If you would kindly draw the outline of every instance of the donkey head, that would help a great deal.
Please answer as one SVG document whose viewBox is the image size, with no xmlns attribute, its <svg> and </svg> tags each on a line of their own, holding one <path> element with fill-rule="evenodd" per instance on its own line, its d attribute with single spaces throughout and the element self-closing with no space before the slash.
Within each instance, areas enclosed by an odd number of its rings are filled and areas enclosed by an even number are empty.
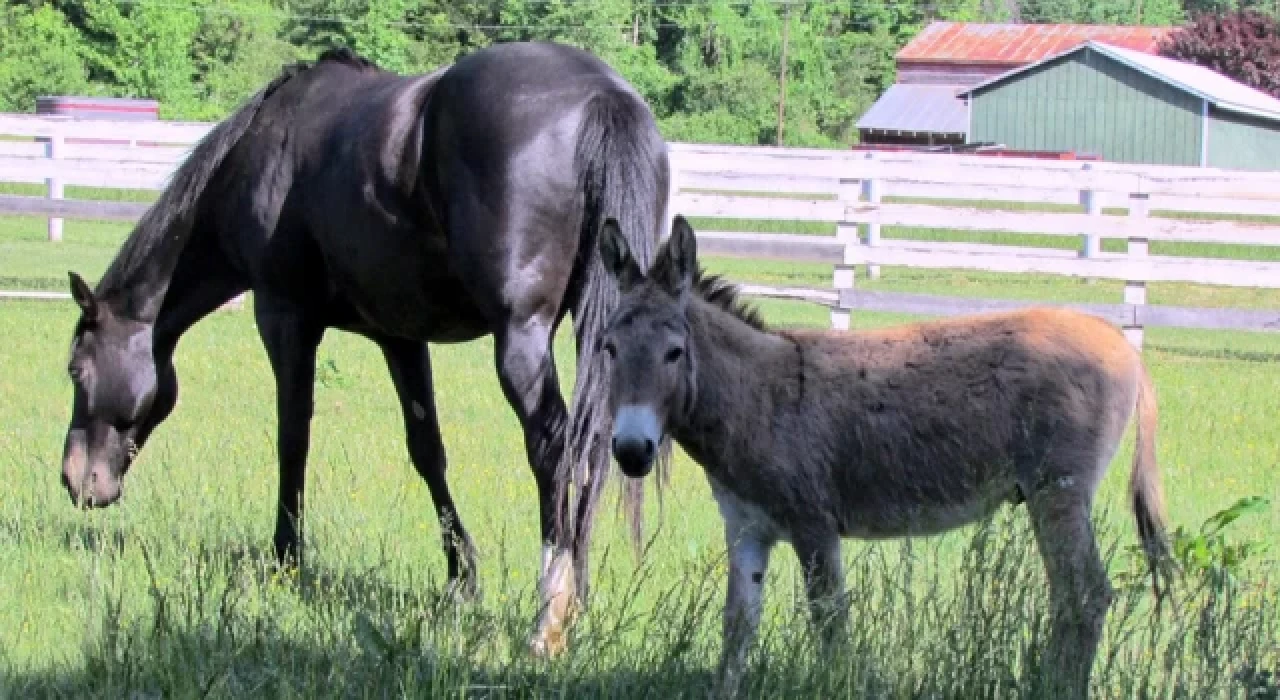
<svg viewBox="0 0 1280 700">
<path fill-rule="evenodd" d="M 659 250 L 648 273 L 639 269 L 615 220 L 607 220 L 601 232 L 600 249 L 603 264 L 618 284 L 621 298 L 605 329 L 603 348 L 611 365 L 610 410 L 613 416 L 612 452 L 624 474 L 635 479 L 649 474 L 670 422 L 682 418 L 694 399 L 696 362 L 686 310 L 693 290 L 696 267 L 696 244 L 693 230 L 682 216 L 675 217 L 670 238 Z"/>
<path fill-rule="evenodd" d="M 71 272 L 71 294 L 81 310 L 72 341 L 68 370 L 74 390 L 72 415 L 64 446 L 62 480 L 73 501 L 81 506 L 102 507 L 113 503 L 120 497 L 123 478 L 145 437 L 158 421 L 152 411 L 158 385 L 156 364 L 152 350 L 152 325 L 120 316 L 98 298 L 80 276 Z"/>
</svg>

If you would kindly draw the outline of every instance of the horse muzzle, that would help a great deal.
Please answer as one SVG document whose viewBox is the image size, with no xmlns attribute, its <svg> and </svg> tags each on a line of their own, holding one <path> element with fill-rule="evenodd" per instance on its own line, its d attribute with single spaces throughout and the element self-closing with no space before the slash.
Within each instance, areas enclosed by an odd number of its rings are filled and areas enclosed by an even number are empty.
<svg viewBox="0 0 1280 700">
<path fill-rule="evenodd" d="M 108 464 L 90 460 L 82 444 L 77 441 L 70 442 L 63 461 L 62 482 L 74 505 L 83 508 L 99 508 L 108 506 L 119 500 L 122 490 L 121 478 L 114 473 Z"/>
</svg>

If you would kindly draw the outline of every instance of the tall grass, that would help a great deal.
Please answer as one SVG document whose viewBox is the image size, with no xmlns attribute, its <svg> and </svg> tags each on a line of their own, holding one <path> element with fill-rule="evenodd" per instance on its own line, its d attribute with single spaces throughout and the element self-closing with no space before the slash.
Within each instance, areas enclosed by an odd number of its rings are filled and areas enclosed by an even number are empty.
<svg viewBox="0 0 1280 700">
<path fill-rule="evenodd" d="M 153 543 L 114 531 L 87 529 L 77 535 L 92 552 L 93 599 L 84 641 L 86 662 L 7 676 L 6 693 L 15 697 L 53 696 L 96 697 L 703 697 L 713 686 L 724 575 L 723 556 L 705 555 L 674 581 L 656 578 L 653 560 L 642 559 L 632 573 L 601 582 L 595 601 L 578 622 L 568 654 L 549 663 L 525 654 L 525 639 L 537 599 L 505 566 L 494 587 L 478 602 L 459 601 L 442 593 L 441 581 L 421 580 L 410 586 L 389 586 L 379 570 L 339 575 L 308 566 L 297 578 L 281 577 L 262 554 L 215 546 L 191 548 L 162 566 L 153 561 Z M 1053 672 L 1039 662 L 1049 614 L 1043 569 L 1023 513 L 1010 507 L 962 537 L 852 544 L 846 576 L 852 625 L 847 654 L 820 659 L 806 624 L 800 582 L 775 573 L 765 585 L 771 598 L 743 689 L 749 697 L 964 698 L 1043 698 L 1038 688 Z M 1127 561 L 1123 543 L 1103 531 L 1104 552 L 1123 570 L 1094 675 L 1093 696 L 1136 698 L 1276 698 L 1280 657 L 1280 595 L 1263 570 L 1223 561 L 1184 570 L 1176 608 L 1155 613 L 1137 561 Z M 131 616 L 122 601 L 130 595 L 107 562 L 124 556 L 145 567 L 150 611 Z M 637 605 L 640 589 L 661 590 L 647 610 Z M 1231 584 L 1220 576 L 1223 565 L 1231 568 Z"/>
</svg>

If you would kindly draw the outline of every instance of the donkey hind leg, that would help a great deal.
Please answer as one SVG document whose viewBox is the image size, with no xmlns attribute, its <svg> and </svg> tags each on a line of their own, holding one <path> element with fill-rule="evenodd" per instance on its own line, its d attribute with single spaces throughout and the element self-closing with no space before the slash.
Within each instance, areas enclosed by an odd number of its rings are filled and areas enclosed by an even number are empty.
<svg viewBox="0 0 1280 700">
<path fill-rule="evenodd" d="M 439 521 L 448 570 L 448 591 L 465 599 L 473 598 L 477 592 L 475 552 L 474 547 L 457 511 L 446 481 L 446 455 L 440 432 L 433 392 L 432 372 L 428 348 L 425 344 L 396 338 L 379 338 L 378 342 L 386 361 L 401 404 L 409 454 L 415 468 L 426 483 Z"/>
<path fill-rule="evenodd" d="M 1105 620 L 1113 595 L 1097 545 L 1090 520 L 1091 497 L 1069 482 L 1054 480 L 1034 492 L 1027 504 L 1037 542 L 1046 568 L 1051 596 L 1051 634 L 1041 665 L 1040 680 L 1043 689 L 1036 697 L 1055 698 L 1060 697 L 1087 698 L 1090 675 Z"/>
<path fill-rule="evenodd" d="M 277 395 L 279 484 L 277 518 L 274 537 L 276 559 L 282 566 L 289 567 L 301 564 L 302 550 L 300 525 L 311 419 L 313 414 L 314 380 L 316 351 L 324 332 L 323 325 L 313 322 L 289 304 L 260 292 L 254 302 L 255 320 L 275 376 Z"/>
<path fill-rule="evenodd" d="M 721 511 L 725 519 L 725 533 L 729 562 L 726 602 L 723 615 L 722 655 L 716 677 L 717 695 L 721 697 L 738 697 L 746 668 L 747 657 L 755 638 L 760 620 L 763 601 L 763 587 L 772 548 L 776 540 L 766 532 L 751 525 L 740 511 L 722 506 Z"/>
<path fill-rule="evenodd" d="M 496 333 L 496 352 L 500 382 L 507 399 L 517 414 L 523 428 L 526 450 L 538 490 L 543 556 L 539 585 L 541 610 L 530 648 L 537 656 L 553 656 L 563 651 L 566 645 L 566 628 L 574 611 L 576 587 L 568 526 L 567 492 L 557 492 L 556 471 L 564 450 L 567 408 L 559 387 L 552 351 L 555 323 L 551 315 L 535 315 L 528 318 L 513 318 Z"/>
</svg>

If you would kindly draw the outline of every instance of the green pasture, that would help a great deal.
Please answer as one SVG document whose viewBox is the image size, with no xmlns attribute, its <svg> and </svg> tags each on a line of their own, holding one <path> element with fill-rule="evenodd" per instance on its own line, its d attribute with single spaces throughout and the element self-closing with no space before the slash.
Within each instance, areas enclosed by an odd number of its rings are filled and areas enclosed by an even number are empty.
<svg viewBox="0 0 1280 700">
<path fill-rule="evenodd" d="M 698 466 L 678 452 L 664 497 L 648 501 L 648 547 L 640 561 L 630 552 L 620 518 L 606 507 L 595 542 L 593 601 L 566 657 L 545 664 L 522 652 L 535 607 L 533 589 L 539 558 L 534 490 L 517 424 L 494 377 L 491 340 L 432 348 L 452 493 L 481 553 L 481 600 L 462 604 L 439 597 L 445 567 L 428 493 L 408 462 L 394 393 L 376 347 L 335 331 L 321 345 L 307 489 L 307 564 L 295 581 L 268 566 L 276 489 L 273 379 L 248 311 L 216 313 L 188 333 L 176 354 L 181 400 L 127 477 L 124 502 L 103 512 L 76 512 L 59 483 L 59 457 L 72 397 L 64 362 L 76 311 L 70 302 L 0 302 L 0 606 L 0 696 L 213 697 L 701 697 L 718 651 L 724 568 L 720 518 Z M 1132 443 L 1126 443 L 1101 489 L 1097 521 L 1120 595 L 1095 672 L 1098 697 L 1244 697 L 1251 691 L 1276 693 L 1280 663 L 1280 607 L 1275 544 L 1280 523 L 1280 335 L 1148 329 L 1146 351 L 1161 405 L 1158 450 L 1172 522 L 1186 529 L 1187 592 L 1179 611 L 1154 615 L 1126 548 L 1136 541 L 1125 497 Z M 817 663 L 805 643 L 799 575 L 790 548 L 779 547 L 768 584 L 769 617 L 752 687 L 752 697 L 1025 697 L 1043 627 L 1045 584 L 1020 510 L 1009 510 L 990 526 L 907 543 L 846 543 L 857 652 L 836 663 Z M 42 218 L 0 219 L 0 289 L 65 290 L 67 268 L 96 280 L 127 231 L 126 226 L 67 220 L 64 243 L 47 243 Z M 1120 286 L 1060 278 L 887 268 L 871 288 L 1053 301 L 1119 301 Z M 1280 306 L 1278 292 L 1152 284 L 1151 303 L 1262 308 Z M 816 286 L 831 284 L 827 266 L 712 259 L 705 264 L 738 280 Z M 804 303 L 765 301 L 765 319 L 778 326 L 827 326 L 827 309 Z M 1272 501 L 1213 536 L 1195 537 L 1206 519 L 1251 495 Z M 572 382 L 572 334 L 561 332 L 556 350 L 566 391 Z M 906 322 L 907 317 L 857 313 L 857 327 Z"/>
</svg>

